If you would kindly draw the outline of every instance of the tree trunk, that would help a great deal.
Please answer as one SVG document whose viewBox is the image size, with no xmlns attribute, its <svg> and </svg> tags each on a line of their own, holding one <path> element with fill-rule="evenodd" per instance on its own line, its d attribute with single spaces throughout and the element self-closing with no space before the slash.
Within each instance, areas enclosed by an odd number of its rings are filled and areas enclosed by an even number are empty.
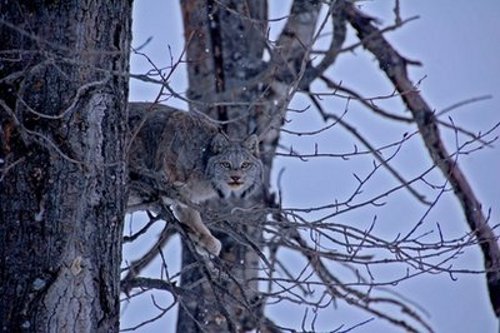
<svg viewBox="0 0 500 333">
<path fill-rule="evenodd" d="M 238 119 L 223 124 L 222 128 L 231 137 L 241 139 L 258 130 L 259 125 L 266 122 L 272 109 L 260 105 L 266 88 L 249 85 L 248 81 L 263 69 L 262 55 L 264 51 L 267 13 L 266 1 L 243 2 L 239 1 L 218 1 L 186 0 L 180 2 L 183 12 L 188 64 L 189 86 L 188 96 L 192 102 L 189 109 L 204 112 L 214 119 L 224 122 L 233 119 Z M 215 273 L 202 264 L 196 269 L 183 270 L 182 285 L 192 290 L 200 297 L 181 304 L 177 323 L 177 332 L 233 332 L 246 331 L 263 326 L 263 319 L 260 315 L 262 302 L 258 292 L 259 255 L 262 235 L 262 223 L 266 220 L 263 213 L 231 213 L 234 206 L 254 207 L 263 205 L 265 198 L 264 191 L 251 200 L 244 202 L 233 202 L 233 206 L 221 201 L 210 203 L 212 214 L 205 213 L 204 219 L 214 225 L 213 232 L 223 243 L 221 262 L 215 262 L 220 274 Z M 184 246 L 183 251 L 183 268 L 200 261 Z M 269 172 L 273 155 L 272 151 L 264 160 L 267 170 L 265 188 L 269 183 Z M 262 144 L 270 143 L 274 147 L 277 141 L 276 132 L 275 136 Z"/>
<path fill-rule="evenodd" d="M 121 243 L 126 187 L 125 149 L 126 145 L 126 103 L 128 91 L 127 73 L 131 32 L 131 1 L 24 1 L 14 2 L 1 0 L 0 5 L 0 125 L 0 331 L 8 332 L 117 332 L 119 327 L 119 272 L 121 257 Z"/>
<path fill-rule="evenodd" d="M 211 207 L 215 214 L 207 214 L 206 219 L 214 225 L 214 232 L 223 243 L 221 262 L 217 263 L 215 272 L 210 273 L 210 265 L 201 264 L 199 269 L 183 270 L 182 279 L 183 287 L 195 290 L 195 294 L 200 296 L 194 301 L 181 304 L 179 313 L 177 332 L 237 332 L 255 329 L 264 332 L 277 331 L 273 324 L 263 316 L 263 305 L 265 301 L 258 290 L 259 271 L 261 273 L 260 260 L 269 263 L 262 252 L 262 233 L 266 218 L 263 208 L 275 204 L 268 192 L 270 173 L 285 112 L 303 73 L 306 46 L 311 42 L 320 7 L 318 1 L 295 1 L 291 9 L 291 15 L 277 44 L 276 50 L 271 55 L 272 61 L 264 61 L 263 53 L 268 42 L 267 29 L 267 1 L 221 1 L 183 0 L 181 4 L 183 14 L 189 82 L 190 109 L 204 112 L 212 118 L 222 122 L 222 128 L 229 136 L 240 139 L 252 133 L 257 133 L 261 141 L 261 158 L 266 168 L 263 191 L 252 200 L 232 203 L 214 202 Z M 189 267 L 198 260 L 184 247 L 183 256 L 183 267 Z M 237 206 L 254 209 L 233 210 Z"/>
</svg>

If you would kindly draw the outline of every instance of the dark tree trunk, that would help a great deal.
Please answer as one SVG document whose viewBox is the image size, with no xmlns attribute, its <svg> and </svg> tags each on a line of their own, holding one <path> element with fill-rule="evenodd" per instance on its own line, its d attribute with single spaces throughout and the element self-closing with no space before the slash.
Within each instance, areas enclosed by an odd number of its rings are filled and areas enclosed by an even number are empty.
<svg viewBox="0 0 500 333">
<path fill-rule="evenodd" d="M 262 233 L 266 218 L 263 208 L 273 204 L 272 198 L 269 194 L 269 176 L 285 111 L 292 95 L 289 88 L 299 81 L 305 45 L 311 40 L 319 9 L 317 1 L 296 1 L 291 9 L 291 18 L 277 43 L 279 52 L 271 53 L 272 65 L 262 59 L 267 42 L 267 1 L 222 1 L 182 0 L 181 5 L 183 13 L 188 68 L 190 108 L 207 114 L 214 119 L 223 122 L 223 128 L 229 136 L 240 139 L 252 133 L 257 133 L 261 140 L 261 157 L 266 169 L 263 191 L 250 200 L 229 205 L 223 202 L 213 202 L 210 208 L 217 213 L 204 218 L 214 225 L 213 230 L 223 244 L 220 262 L 216 262 L 215 272 L 210 272 L 210 264 L 203 263 L 185 248 L 183 252 L 183 267 L 187 268 L 196 262 L 200 268 L 183 270 L 182 284 L 199 295 L 196 300 L 183 302 L 180 307 L 177 332 L 238 332 L 256 329 L 263 332 L 276 332 L 274 325 L 262 315 L 265 301 L 258 290 L 260 259 L 267 262 L 262 251 Z M 253 210 L 234 210 L 235 205 Z"/>
<path fill-rule="evenodd" d="M 268 87 L 258 87 L 247 82 L 263 69 L 262 55 L 264 51 L 267 13 L 267 1 L 216 1 L 186 0 L 181 2 L 183 12 L 188 64 L 189 86 L 188 96 L 192 100 L 191 109 L 202 111 L 214 119 L 225 121 L 233 119 L 239 119 L 221 126 L 232 137 L 241 139 L 254 132 L 258 132 L 260 124 L 268 122 L 270 109 L 268 103 L 263 107 L 264 90 Z M 264 326 L 261 315 L 261 300 L 259 296 L 257 282 L 262 231 L 261 225 L 266 220 L 263 213 L 231 213 L 231 209 L 237 206 L 263 206 L 265 190 L 253 200 L 230 204 L 226 202 L 213 202 L 210 209 L 217 214 L 205 214 L 204 219 L 215 225 L 212 229 L 223 243 L 220 265 L 221 275 L 210 273 L 202 263 L 197 270 L 184 270 L 182 276 L 183 287 L 195 286 L 197 299 L 180 305 L 176 332 L 208 332 L 245 331 Z M 199 260 L 184 247 L 183 252 L 183 266 L 188 267 Z M 273 155 L 272 151 L 264 161 L 269 172 Z M 274 146 L 277 137 L 264 141 Z M 268 171 L 265 178 L 270 179 Z"/>
<path fill-rule="evenodd" d="M 131 1 L 5 1 L 0 2 L 0 275 L 0 331 L 5 332 L 117 332 L 119 327 L 119 271 L 121 255 L 121 243 L 126 187 L 125 149 L 126 145 L 126 103 L 128 91 L 127 73 L 131 32 Z"/>
<path fill-rule="evenodd" d="M 190 40 L 187 50 L 189 82 L 189 96 L 192 100 L 201 102 L 190 105 L 191 109 L 201 110 L 215 119 L 223 121 L 237 117 L 241 120 L 223 125 L 224 130 L 232 137 L 243 138 L 256 130 L 256 110 L 252 105 L 252 101 L 257 101 L 261 92 L 255 86 L 241 89 L 263 66 L 262 55 L 265 44 L 265 25 L 267 14 L 266 1 L 243 2 L 237 1 L 224 1 L 222 5 L 215 1 L 188 0 L 182 2 L 186 40 Z M 255 315 L 260 312 L 256 307 L 260 307 L 257 284 L 259 262 L 257 252 L 249 246 L 249 241 L 258 247 L 261 242 L 261 229 L 258 223 L 264 221 L 263 214 L 230 214 L 227 202 L 214 202 L 211 208 L 219 212 L 219 218 L 205 217 L 216 225 L 213 230 L 223 243 L 223 248 L 220 256 L 223 263 L 224 278 L 198 284 L 196 292 L 200 297 L 194 302 L 188 302 L 180 308 L 177 326 L 177 332 L 197 332 L 202 331 L 215 332 L 248 330 L 260 326 L 261 317 Z M 182 275 L 183 286 L 195 285 L 208 273 L 201 270 L 190 270 Z M 186 267 L 197 260 L 184 247 L 182 264 Z M 249 206 L 262 203 L 264 196 L 260 195 L 252 202 L 243 203 Z M 217 105 L 217 102 L 230 102 L 225 105 Z M 246 18 L 250 17 L 255 18 L 254 23 Z"/>
</svg>

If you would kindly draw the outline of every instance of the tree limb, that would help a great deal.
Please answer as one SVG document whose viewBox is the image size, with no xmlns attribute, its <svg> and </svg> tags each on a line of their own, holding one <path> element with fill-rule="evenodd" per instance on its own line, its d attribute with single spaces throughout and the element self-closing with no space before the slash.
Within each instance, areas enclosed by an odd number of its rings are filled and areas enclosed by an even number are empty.
<svg viewBox="0 0 500 333">
<path fill-rule="evenodd" d="M 498 243 L 498 236 L 494 233 L 482 211 L 482 206 L 469 183 L 456 162 L 450 156 L 441 138 L 435 114 L 414 86 L 407 74 L 408 61 L 395 50 L 372 23 L 372 19 L 368 18 L 350 3 L 345 7 L 347 19 L 356 31 L 365 48 L 377 58 L 380 67 L 401 94 L 401 98 L 411 112 L 421 134 L 428 151 L 433 161 L 441 170 L 443 174 L 453 187 L 455 194 L 461 205 L 470 228 L 477 236 L 484 258 L 484 262 L 490 299 L 493 308 L 497 316 L 500 316 L 500 249 Z"/>
</svg>

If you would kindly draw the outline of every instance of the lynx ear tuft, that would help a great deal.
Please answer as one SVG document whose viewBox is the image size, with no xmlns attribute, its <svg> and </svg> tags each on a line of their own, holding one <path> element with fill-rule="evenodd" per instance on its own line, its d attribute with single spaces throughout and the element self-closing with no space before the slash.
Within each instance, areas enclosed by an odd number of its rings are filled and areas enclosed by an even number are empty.
<svg viewBox="0 0 500 333">
<path fill-rule="evenodd" d="M 259 140 L 257 135 L 253 134 L 252 134 L 243 142 L 243 146 L 251 151 L 255 156 L 259 156 Z"/>
<path fill-rule="evenodd" d="M 226 148 L 229 146 L 229 140 L 224 134 L 220 133 L 218 133 L 212 140 L 210 148 L 212 152 L 212 153 L 217 154 L 221 153 Z"/>
</svg>

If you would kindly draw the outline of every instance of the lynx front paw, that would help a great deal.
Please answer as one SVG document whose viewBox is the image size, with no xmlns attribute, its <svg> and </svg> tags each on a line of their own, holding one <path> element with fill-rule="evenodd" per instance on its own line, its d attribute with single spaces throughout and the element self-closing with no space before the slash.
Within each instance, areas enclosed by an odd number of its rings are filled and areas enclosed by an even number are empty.
<svg viewBox="0 0 500 333">
<path fill-rule="evenodd" d="M 203 237 L 202 236 L 201 241 L 202 245 L 207 251 L 216 256 L 219 256 L 222 246 L 221 242 L 218 239 L 211 235 L 208 235 Z"/>
<path fill-rule="evenodd" d="M 196 251 L 201 255 L 208 257 L 208 254 L 211 254 L 217 256 L 219 255 L 222 247 L 221 243 L 218 239 L 211 235 L 204 235 L 200 236 L 191 234 L 190 237 L 193 241 L 195 246 Z"/>
</svg>

